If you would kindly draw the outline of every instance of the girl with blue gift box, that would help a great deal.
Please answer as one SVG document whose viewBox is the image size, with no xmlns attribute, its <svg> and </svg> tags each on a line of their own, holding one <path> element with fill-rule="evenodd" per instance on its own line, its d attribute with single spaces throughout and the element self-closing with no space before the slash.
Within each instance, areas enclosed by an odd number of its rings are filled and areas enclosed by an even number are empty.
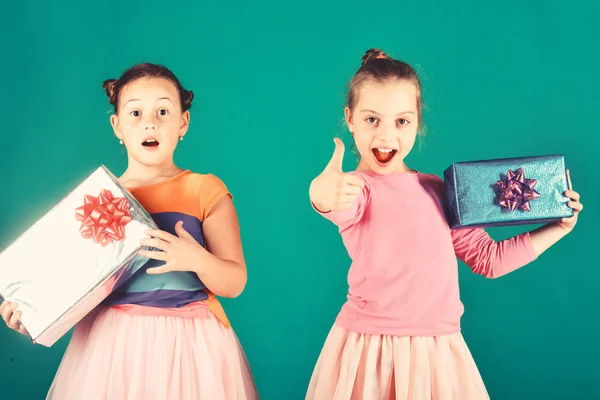
<svg viewBox="0 0 600 400">
<path fill-rule="evenodd" d="M 313 207 L 324 217 L 337 225 L 352 262 L 348 276 L 349 288 L 348 297 L 327 338 L 314 370 L 306 398 L 313 400 L 388 399 L 445 399 L 480 400 L 489 398 L 486 388 L 460 331 L 460 319 L 464 310 L 459 296 L 457 258 L 463 261 L 476 273 L 491 278 L 503 276 L 529 263 L 572 230 L 583 207 L 576 192 L 568 190 L 563 194 L 571 200 L 566 204 L 573 209 L 573 216 L 497 243 L 481 228 L 450 229 L 446 216 L 444 182 L 436 176 L 411 169 L 403 161 L 412 149 L 422 121 L 421 86 L 417 74 L 409 64 L 391 58 L 380 50 L 371 49 L 363 57 L 362 64 L 350 83 L 344 117 L 360 156 L 358 168 L 349 174 L 342 171 L 343 143 L 336 138 L 333 156 L 322 173 L 312 181 L 309 192 Z"/>
</svg>

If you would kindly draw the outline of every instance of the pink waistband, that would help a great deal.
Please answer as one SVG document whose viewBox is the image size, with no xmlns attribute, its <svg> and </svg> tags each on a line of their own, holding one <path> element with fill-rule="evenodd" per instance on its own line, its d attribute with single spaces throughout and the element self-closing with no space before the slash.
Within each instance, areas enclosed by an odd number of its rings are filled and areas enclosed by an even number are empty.
<svg viewBox="0 0 600 400">
<path fill-rule="evenodd" d="M 109 308 L 128 313 L 133 314 L 147 316 L 172 316 L 188 318 L 199 317 L 204 315 L 209 311 L 205 301 L 201 301 L 192 303 L 180 308 L 166 308 L 154 307 L 130 304 L 118 305 L 109 306 Z"/>
</svg>

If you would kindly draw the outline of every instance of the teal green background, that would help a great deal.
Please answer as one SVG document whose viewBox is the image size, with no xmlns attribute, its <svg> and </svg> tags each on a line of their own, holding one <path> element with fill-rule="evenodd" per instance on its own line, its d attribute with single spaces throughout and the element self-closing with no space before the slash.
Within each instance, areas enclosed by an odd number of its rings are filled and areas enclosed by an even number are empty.
<svg viewBox="0 0 600 400">
<path fill-rule="evenodd" d="M 93 2 L 3 2 L 0 19 L 3 42 L 0 88 L 3 194 L 0 198 L 0 248 L 4 248 L 100 163 L 121 174 L 127 159 L 109 125 L 110 107 L 101 86 L 103 79 L 116 77 L 129 66 L 142 60 L 166 64 L 195 95 L 190 132 L 175 154 L 180 167 L 217 174 L 233 192 L 240 220 L 249 273 L 248 287 L 240 298 L 222 301 L 247 352 L 262 399 L 302 399 L 323 342 L 345 297 L 349 260 L 335 227 L 312 211 L 308 199 L 308 184 L 323 168 L 333 152 L 333 137 L 339 135 L 350 145 L 342 119 L 345 87 L 366 48 L 377 47 L 416 66 L 423 82 L 427 134 L 407 159 L 411 167 L 440 175 L 453 161 L 563 153 L 586 208 L 576 229 L 534 263 L 499 280 L 485 280 L 460 264 L 460 281 L 464 305 L 463 332 L 493 399 L 599 399 L 598 281 L 597 240 L 598 206 L 597 165 L 600 149 L 597 119 L 600 59 L 597 47 L 599 5 L 592 1 L 570 2 L 550 0 L 535 5 L 515 0 L 485 5 L 478 1 L 380 1 L 376 3 L 347 1 L 259 2 L 142 2 L 105 0 Z M 0 327 L 0 399 L 43 399 L 68 341 L 68 336 L 49 349 L 34 345 L 5 327 Z M 498 240 L 532 227 L 491 229 Z M 347 151 L 345 169 L 355 168 L 355 158 Z"/>
</svg>

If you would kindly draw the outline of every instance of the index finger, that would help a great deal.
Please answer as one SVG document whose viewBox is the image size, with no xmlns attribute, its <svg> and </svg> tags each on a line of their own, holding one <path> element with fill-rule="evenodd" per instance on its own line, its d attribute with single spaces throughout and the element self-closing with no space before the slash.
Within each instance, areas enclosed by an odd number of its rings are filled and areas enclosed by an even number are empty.
<svg viewBox="0 0 600 400">
<path fill-rule="evenodd" d="M 365 184 L 363 179 L 362 179 L 357 176 L 351 174 L 347 174 L 347 178 L 346 182 L 349 184 L 353 186 L 357 186 L 363 188 Z"/>
<path fill-rule="evenodd" d="M 569 169 L 566 170 L 567 180 L 569 190 L 573 190 L 572 188 L 572 184 L 570 176 L 570 172 Z"/>
<path fill-rule="evenodd" d="M 163 240 L 167 242 L 171 242 L 176 239 L 176 237 L 168 232 L 156 229 L 150 229 L 145 231 L 145 234 L 151 237 L 156 238 Z"/>
<path fill-rule="evenodd" d="M 13 312 L 16 307 L 11 303 L 7 303 L 7 305 L 5 305 L 1 312 L 1 316 L 4 321 L 8 323 L 8 321 Z"/>
</svg>

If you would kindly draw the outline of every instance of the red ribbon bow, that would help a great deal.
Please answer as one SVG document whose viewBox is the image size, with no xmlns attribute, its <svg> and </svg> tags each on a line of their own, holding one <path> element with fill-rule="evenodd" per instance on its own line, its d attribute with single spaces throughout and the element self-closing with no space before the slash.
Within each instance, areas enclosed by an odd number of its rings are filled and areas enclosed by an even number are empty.
<svg viewBox="0 0 600 400">
<path fill-rule="evenodd" d="M 534 188 L 538 181 L 534 179 L 525 179 L 523 169 L 519 167 L 516 171 L 508 170 L 507 179 L 503 179 L 497 182 L 497 184 L 502 191 L 499 202 L 501 207 L 505 207 L 513 211 L 518 208 L 519 208 L 525 211 L 530 211 L 530 201 L 539 198 L 540 194 L 532 188 Z"/>
<path fill-rule="evenodd" d="M 132 219 L 129 210 L 129 204 L 126 198 L 123 197 L 115 198 L 110 190 L 105 189 L 100 192 L 98 197 L 87 195 L 84 196 L 84 205 L 76 209 L 76 219 L 81 222 L 80 232 L 83 238 L 87 239 L 92 238 L 95 242 L 104 246 L 108 245 L 111 241 L 121 241 L 125 236 L 125 227 Z"/>
</svg>

